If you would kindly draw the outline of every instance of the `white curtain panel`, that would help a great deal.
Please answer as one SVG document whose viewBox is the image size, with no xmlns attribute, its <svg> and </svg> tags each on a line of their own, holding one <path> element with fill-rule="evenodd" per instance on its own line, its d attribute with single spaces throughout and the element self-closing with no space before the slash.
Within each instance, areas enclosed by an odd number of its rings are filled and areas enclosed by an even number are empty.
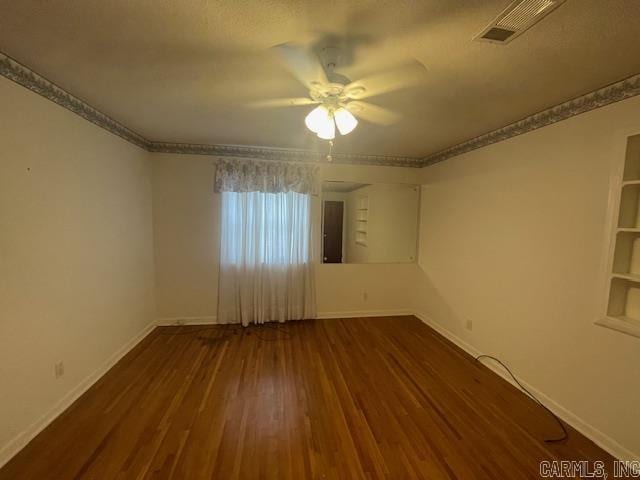
<svg viewBox="0 0 640 480">
<path fill-rule="evenodd" d="M 244 160 L 236 166 L 227 164 L 216 175 L 216 188 L 222 195 L 221 229 L 221 246 L 218 309 L 218 322 L 247 324 L 312 318 L 316 316 L 314 275 L 312 258 L 311 217 L 311 189 L 318 171 L 296 167 L 299 174 L 291 174 L 290 164 L 270 163 L 266 169 L 261 170 L 264 165 L 249 165 Z M 277 168 L 282 168 L 288 176 L 279 176 Z M 260 178 L 261 171 L 267 175 Z"/>
</svg>

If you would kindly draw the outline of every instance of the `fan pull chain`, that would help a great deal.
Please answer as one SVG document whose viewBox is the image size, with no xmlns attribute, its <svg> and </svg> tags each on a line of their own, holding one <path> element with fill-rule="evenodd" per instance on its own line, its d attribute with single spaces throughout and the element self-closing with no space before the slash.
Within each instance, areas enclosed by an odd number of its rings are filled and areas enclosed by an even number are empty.
<svg viewBox="0 0 640 480">
<path fill-rule="evenodd" d="M 329 143 L 329 152 L 327 156 L 326 155 L 326 160 L 329 162 L 331 162 L 333 158 L 332 157 L 332 151 L 334 143 L 333 140 L 330 140 Z"/>
</svg>

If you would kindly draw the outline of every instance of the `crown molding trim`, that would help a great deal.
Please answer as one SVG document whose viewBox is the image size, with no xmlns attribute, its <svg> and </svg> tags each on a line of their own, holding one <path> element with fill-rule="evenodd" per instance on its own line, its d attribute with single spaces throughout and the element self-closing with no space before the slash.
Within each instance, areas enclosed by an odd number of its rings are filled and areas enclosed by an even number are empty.
<svg viewBox="0 0 640 480">
<path fill-rule="evenodd" d="M 421 166 L 429 166 L 459 155 L 502 141 L 572 117 L 580 114 L 585 113 L 640 94 L 640 73 L 625 79 L 524 118 L 518 121 L 423 158 Z"/>
<path fill-rule="evenodd" d="M 143 137 L 127 127 L 78 98 L 63 89 L 0 51 L 0 75 L 30 90 L 80 116 L 86 120 L 144 149 L 148 149 L 149 142 Z"/>
<path fill-rule="evenodd" d="M 149 150 L 153 152 L 168 153 L 206 155 L 224 157 L 251 158 L 263 160 L 306 162 L 316 162 L 323 161 L 327 154 L 308 150 L 238 145 L 215 145 L 157 142 L 151 142 Z M 347 164 L 365 164 L 381 166 L 394 166 L 420 168 L 423 163 L 421 159 L 412 157 L 351 154 L 338 154 L 332 154 L 332 163 Z"/>
<path fill-rule="evenodd" d="M 0 52 L 0 75 L 28 89 L 131 143 L 151 152 L 210 155 L 222 157 L 233 157 L 254 158 L 266 160 L 315 162 L 325 159 L 326 154 L 309 150 L 233 145 L 207 145 L 151 141 L 110 117 L 4 53 Z M 394 166 L 420 168 L 423 160 L 415 157 L 350 154 L 332 154 L 333 163 L 348 164 L 363 164 L 381 166 Z"/>
</svg>

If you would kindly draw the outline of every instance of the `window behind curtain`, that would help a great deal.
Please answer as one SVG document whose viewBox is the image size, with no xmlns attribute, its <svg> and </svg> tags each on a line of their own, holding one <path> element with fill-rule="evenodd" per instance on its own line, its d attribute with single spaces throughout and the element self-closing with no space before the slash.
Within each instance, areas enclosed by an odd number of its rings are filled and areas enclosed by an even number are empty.
<svg viewBox="0 0 640 480">
<path fill-rule="evenodd" d="M 295 265 L 310 263 L 310 195 L 291 192 L 279 193 L 249 192 L 222 192 L 222 223 L 221 264 L 226 265 L 243 266 L 251 268 L 272 265 Z"/>
</svg>

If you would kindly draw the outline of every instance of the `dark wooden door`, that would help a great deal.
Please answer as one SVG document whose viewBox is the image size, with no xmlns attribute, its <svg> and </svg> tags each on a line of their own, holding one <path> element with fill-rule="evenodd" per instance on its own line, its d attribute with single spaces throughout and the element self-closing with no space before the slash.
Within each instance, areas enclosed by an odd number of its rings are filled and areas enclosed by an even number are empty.
<svg viewBox="0 0 640 480">
<path fill-rule="evenodd" d="M 324 228 L 323 235 L 323 263 L 342 263 L 342 247 L 343 225 L 343 202 L 337 201 L 324 201 L 324 215 L 323 224 Z"/>
</svg>

